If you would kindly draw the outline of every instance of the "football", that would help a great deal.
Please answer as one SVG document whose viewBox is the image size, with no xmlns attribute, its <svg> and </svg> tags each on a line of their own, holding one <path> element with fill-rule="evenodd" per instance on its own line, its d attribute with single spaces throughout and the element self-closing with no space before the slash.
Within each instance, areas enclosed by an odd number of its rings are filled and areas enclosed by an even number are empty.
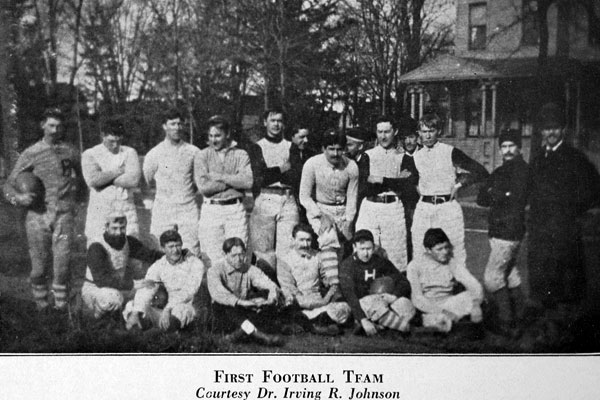
<svg viewBox="0 0 600 400">
<path fill-rule="evenodd" d="M 35 198 L 31 206 L 35 206 L 43 203 L 45 196 L 45 188 L 43 183 L 41 179 L 30 171 L 25 171 L 18 174 L 15 181 L 15 186 L 17 190 L 20 194 L 30 193 L 34 194 Z"/>
<path fill-rule="evenodd" d="M 384 293 L 393 294 L 395 287 L 394 280 L 390 277 L 381 277 L 376 279 L 371 283 L 370 288 L 370 294 L 380 294 Z"/>
</svg>

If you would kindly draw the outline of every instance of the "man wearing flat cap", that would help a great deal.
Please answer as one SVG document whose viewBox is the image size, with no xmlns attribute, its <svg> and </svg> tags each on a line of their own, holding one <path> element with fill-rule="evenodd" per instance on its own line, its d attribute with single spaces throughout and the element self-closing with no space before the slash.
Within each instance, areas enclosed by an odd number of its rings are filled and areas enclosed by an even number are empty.
<svg viewBox="0 0 600 400">
<path fill-rule="evenodd" d="M 504 163 L 492 173 L 480 190 L 477 200 L 477 204 L 484 207 L 490 207 L 488 218 L 490 243 L 491 250 L 484 274 L 484 283 L 495 304 L 496 312 L 494 323 L 494 328 L 501 334 L 511 335 L 517 332 L 515 328 L 522 318 L 525 301 L 521 286 L 521 277 L 516 265 L 516 261 L 522 239 L 525 233 L 525 207 L 527 203 L 527 192 L 528 166 L 521 154 L 521 135 L 519 131 L 514 129 L 506 129 L 501 132 L 499 139 L 499 149 Z"/>
<path fill-rule="evenodd" d="M 134 279 L 143 280 L 145 272 L 142 267 L 141 261 L 150 264 L 162 257 L 162 252 L 149 249 L 133 236 L 126 235 L 127 225 L 126 211 L 120 208 L 109 212 L 105 217 L 105 226 L 104 233 L 91 243 L 87 251 L 87 264 L 85 278 L 81 291 L 84 310 L 90 313 L 97 319 L 109 314 L 118 315 L 126 301 L 133 297 Z"/>
<path fill-rule="evenodd" d="M 558 311 L 557 316 L 561 319 L 580 303 L 584 296 L 585 282 L 581 227 L 581 219 L 587 210 L 599 203 L 600 189 L 600 178 L 596 169 L 581 152 L 566 142 L 565 137 L 566 125 L 564 109 L 553 103 L 544 105 L 539 114 L 539 127 L 541 131 L 543 148 L 539 155 L 531 162 L 529 185 L 530 189 L 529 201 L 531 214 L 529 231 L 530 239 L 528 262 L 531 297 L 547 309 Z"/>
</svg>

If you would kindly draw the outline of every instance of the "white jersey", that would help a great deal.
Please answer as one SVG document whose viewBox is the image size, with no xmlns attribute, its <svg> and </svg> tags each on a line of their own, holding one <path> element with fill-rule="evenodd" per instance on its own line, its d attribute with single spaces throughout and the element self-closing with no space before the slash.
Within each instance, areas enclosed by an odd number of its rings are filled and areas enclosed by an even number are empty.
<svg viewBox="0 0 600 400">
<path fill-rule="evenodd" d="M 194 166 L 198 159 L 200 151 L 197 147 L 188 143 L 184 142 L 174 145 L 168 141 L 164 140 L 148 152 L 145 158 L 143 168 L 144 176 L 147 182 L 154 180 L 156 183 L 156 190 L 155 201 L 165 204 L 188 204 L 194 202 L 196 193 L 193 176 Z"/>
<path fill-rule="evenodd" d="M 453 188 L 456 183 L 456 169 L 452 161 L 452 152 L 454 147 L 450 145 L 438 142 L 432 148 L 424 147 L 414 155 L 415 165 L 419 174 L 419 191 L 423 196 L 442 195 L 448 195 L 452 192 Z"/>
<path fill-rule="evenodd" d="M 90 189 L 85 231 L 88 241 L 93 241 L 104 232 L 105 216 L 117 208 L 126 214 L 128 221 L 127 233 L 134 236 L 138 236 L 137 216 L 134 201 L 133 188 L 125 188 L 112 184 L 102 188 L 95 188 L 90 184 L 98 172 L 104 172 L 124 168 L 125 172 L 124 176 L 128 175 L 131 180 L 137 183 L 140 177 L 140 168 L 138 154 L 133 148 L 126 146 L 121 146 L 116 154 L 109 151 L 102 143 L 85 151 L 82 155 L 82 168 L 83 176 Z"/>
</svg>

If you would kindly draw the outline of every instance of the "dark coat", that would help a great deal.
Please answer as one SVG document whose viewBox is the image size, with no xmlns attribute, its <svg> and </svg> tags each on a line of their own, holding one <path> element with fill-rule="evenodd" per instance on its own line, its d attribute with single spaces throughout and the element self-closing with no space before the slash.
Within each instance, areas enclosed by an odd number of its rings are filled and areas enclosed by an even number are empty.
<svg viewBox="0 0 600 400">
<path fill-rule="evenodd" d="M 523 238 L 525 231 L 525 207 L 527 203 L 528 165 L 520 155 L 512 160 L 506 162 L 492 173 L 480 190 L 477 199 L 477 204 L 486 207 L 490 207 L 488 218 L 489 226 L 489 237 L 513 241 L 519 241 Z"/>
<path fill-rule="evenodd" d="M 600 176 L 592 163 L 578 150 L 563 142 L 556 151 L 550 152 L 547 157 L 543 153 L 536 157 L 531 164 L 529 183 L 530 193 L 531 230 L 551 232 L 556 238 L 567 237 L 575 234 L 578 230 L 576 221 L 590 208 L 600 203 Z"/>
</svg>

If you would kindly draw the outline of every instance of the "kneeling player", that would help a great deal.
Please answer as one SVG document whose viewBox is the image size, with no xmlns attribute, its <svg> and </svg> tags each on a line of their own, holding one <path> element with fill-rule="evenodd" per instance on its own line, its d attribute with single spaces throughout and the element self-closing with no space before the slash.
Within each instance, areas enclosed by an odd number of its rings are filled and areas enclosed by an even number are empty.
<svg viewBox="0 0 600 400">
<path fill-rule="evenodd" d="M 187 249 L 182 249 L 182 238 L 176 230 L 168 230 L 161 235 L 159 240 L 165 256 L 153 264 L 148 270 L 145 277 L 146 286 L 138 290 L 133 301 L 127 304 L 124 315 L 127 321 L 127 328 L 131 329 L 135 326 L 142 328 L 142 319 L 166 331 L 173 331 L 187 326 L 196 318 L 197 314 L 193 301 L 201 285 L 205 270 L 204 263 Z M 162 309 L 153 303 L 162 284 L 166 290 L 168 298 L 166 305 Z"/>
<path fill-rule="evenodd" d="M 378 329 L 388 328 L 405 332 L 410 329 L 410 321 L 416 312 L 408 298 L 410 294 L 409 284 L 391 262 L 374 253 L 374 236 L 369 230 L 358 230 L 353 237 L 353 255 L 341 262 L 339 273 L 342 292 L 351 309 L 353 316 L 368 336 L 376 334 Z M 392 296 L 382 296 L 377 293 L 371 293 L 371 286 L 373 282 L 382 277 L 390 277 L 395 284 Z"/>
<path fill-rule="evenodd" d="M 471 322 L 478 323 L 482 321 L 481 303 L 483 299 L 483 290 L 481 285 L 462 263 L 455 262 L 452 252 L 452 246 L 447 236 L 441 228 L 431 228 L 425 233 L 423 242 L 425 253 L 417 257 L 408 265 L 407 276 L 411 286 L 412 300 L 415 307 L 423 313 L 423 326 L 432 328 L 444 332 L 449 332 L 452 328 L 452 324 L 466 316 L 470 316 Z M 456 282 L 463 285 L 466 290 L 458 294 L 454 294 Z"/>
<path fill-rule="evenodd" d="M 106 218 L 104 233 L 100 238 L 89 246 L 87 253 L 87 266 L 85 278 L 81 291 L 84 310 L 93 313 L 94 318 L 98 319 L 107 314 L 120 312 L 125 302 L 133 293 L 134 279 L 143 279 L 143 273 L 140 262 L 152 263 L 162 257 L 162 252 L 157 251 L 146 248 L 140 241 L 133 237 L 126 235 L 127 219 L 123 211 L 113 211 Z"/>
</svg>

